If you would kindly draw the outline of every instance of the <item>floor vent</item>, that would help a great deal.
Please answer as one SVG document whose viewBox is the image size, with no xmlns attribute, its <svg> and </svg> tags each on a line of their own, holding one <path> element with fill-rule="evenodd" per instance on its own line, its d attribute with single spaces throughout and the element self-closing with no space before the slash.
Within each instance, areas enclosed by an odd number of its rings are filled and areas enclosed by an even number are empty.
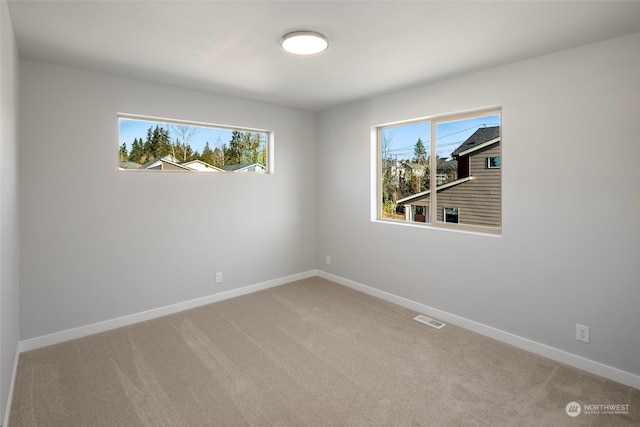
<svg viewBox="0 0 640 427">
<path fill-rule="evenodd" d="M 423 315 L 419 315 L 413 319 L 415 320 L 433 327 L 437 329 L 442 329 L 445 325 L 445 324 L 439 321 L 430 318 Z"/>
</svg>

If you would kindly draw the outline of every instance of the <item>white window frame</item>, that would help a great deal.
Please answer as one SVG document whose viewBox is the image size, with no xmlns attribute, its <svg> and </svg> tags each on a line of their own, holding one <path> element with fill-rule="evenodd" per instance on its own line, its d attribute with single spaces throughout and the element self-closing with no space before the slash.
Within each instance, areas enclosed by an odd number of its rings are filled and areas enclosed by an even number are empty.
<svg viewBox="0 0 640 427">
<path fill-rule="evenodd" d="M 154 122 L 158 124 L 181 125 L 197 127 L 210 128 L 220 130 L 266 134 L 265 148 L 266 152 L 264 170 L 265 171 L 256 173 L 257 175 L 272 174 L 275 172 L 274 167 L 274 132 L 266 129 L 227 125 L 179 119 L 168 118 L 127 113 L 117 113 L 116 118 L 116 122 L 118 138 L 118 147 L 116 152 L 117 160 L 117 166 L 120 162 L 119 150 L 120 144 L 120 136 L 119 119 L 143 121 L 146 122 Z M 147 169 L 143 170 L 137 169 L 126 169 L 118 168 L 118 170 L 127 173 L 156 172 L 187 173 L 194 172 L 189 170 L 179 171 L 160 171 Z"/>
<path fill-rule="evenodd" d="M 490 156 L 486 158 L 486 167 L 489 169 L 500 169 L 501 167 L 501 156 Z M 498 160 L 498 165 L 496 166 L 492 166 L 492 164 L 491 160 L 496 158 L 500 160 Z"/>
<path fill-rule="evenodd" d="M 407 120 L 387 123 L 372 126 L 371 135 L 372 139 L 371 150 L 372 167 L 371 172 L 372 183 L 371 188 L 371 221 L 376 222 L 390 223 L 399 225 L 441 229 L 476 233 L 497 236 L 502 236 L 502 226 L 496 227 L 472 224 L 451 223 L 447 222 L 443 212 L 443 221 L 437 220 L 437 191 L 433 191 L 437 185 L 437 159 L 435 155 L 430 155 L 430 178 L 431 186 L 429 207 L 427 218 L 432 221 L 424 223 L 415 221 L 411 212 L 410 221 L 406 214 L 403 222 L 382 217 L 382 169 L 381 146 L 383 129 L 427 122 L 431 122 L 430 153 L 436 153 L 436 129 L 438 123 L 463 120 L 492 115 L 500 115 L 500 133 L 502 133 L 502 106 L 495 106 L 485 108 L 470 110 L 465 112 L 430 116 Z M 491 157 L 502 157 L 502 140 L 500 140 L 500 155 Z M 502 188 L 502 166 L 498 167 L 501 176 L 500 183 Z M 458 207 L 458 219 L 460 222 L 460 211 Z M 504 205 L 500 200 L 500 206 Z M 502 208 L 500 216 L 502 220 Z"/>
</svg>

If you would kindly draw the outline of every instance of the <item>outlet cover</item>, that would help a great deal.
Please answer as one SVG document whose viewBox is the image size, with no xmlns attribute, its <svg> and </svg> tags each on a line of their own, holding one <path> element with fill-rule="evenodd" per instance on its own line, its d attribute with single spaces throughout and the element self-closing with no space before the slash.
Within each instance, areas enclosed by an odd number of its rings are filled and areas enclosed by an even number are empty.
<svg viewBox="0 0 640 427">
<path fill-rule="evenodd" d="M 588 343 L 590 342 L 590 330 L 589 326 L 584 325 L 576 324 L 576 339 L 583 342 Z"/>
<path fill-rule="evenodd" d="M 222 272 L 217 272 L 215 276 L 215 282 L 217 283 L 221 283 L 222 281 Z"/>
</svg>

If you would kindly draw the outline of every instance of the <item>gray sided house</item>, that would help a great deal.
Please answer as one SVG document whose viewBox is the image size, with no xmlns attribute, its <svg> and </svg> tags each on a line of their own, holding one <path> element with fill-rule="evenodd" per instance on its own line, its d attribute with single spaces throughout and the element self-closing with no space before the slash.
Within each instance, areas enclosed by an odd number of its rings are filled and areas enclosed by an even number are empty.
<svg viewBox="0 0 640 427">
<path fill-rule="evenodd" d="M 436 198 L 437 202 L 436 217 L 437 221 L 495 227 L 501 227 L 501 139 L 499 126 L 480 128 L 452 153 L 452 158 L 457 161 L 457 179 L 441 184 L 436 188 L 437 192 Z M 426 222 L 431 222 L 429 217 L 430 207 L 430 189 L 398 200 L 397 204 L 405 206 L 405 216 L 407 221 Z"/>
</svg>

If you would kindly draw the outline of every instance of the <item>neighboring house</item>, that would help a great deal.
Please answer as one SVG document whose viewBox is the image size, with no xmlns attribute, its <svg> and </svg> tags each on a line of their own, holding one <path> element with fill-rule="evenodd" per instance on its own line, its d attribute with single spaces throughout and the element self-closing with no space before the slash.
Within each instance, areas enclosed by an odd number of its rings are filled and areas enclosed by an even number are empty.
<svg viewBox="0 0 640 427">
<path fill-rule="evenodd" d="M 193 169 L 184 166 L 178 163 L 162 158 L 161 160 L 160 158 L 161 165 L 159 169 L 165 171 L 193 171 Z"/>
<path fill-rule="evenodd" d="M 172 163 L 174 165 L 179 165 L 179 160 L 171 155 L 167 155 L 163 157 L 151 160 L 141 166 L 140 169 L 159 170 L 165 170 L 162 163 L 167 163 L 170 168 Z M 183 170 L 186 168 L 182 168 Z"/>
<path fill-rule="evenodd" d="M 382 171 L 389 171 L 391 182 L 394 187 L 400 187 L 401 182 L 404 182 L 406 175 L 406 171 L 404 166 L 404 162 L 396 160 L 387 159 L 383 161 Z"/>
<path fill-rule="evenodd" d="M 240 164 L 217 167 L 200 160 L 194 160 L 182 163 L 172 155 L 168 155 L 161 158 L 154 159 L 142 165 L 132 162 L 122 162 L 120 165 L 120 170 L 132 169 L 151 170 L 174 171 L 209 172 L 245 172 L 266 173 L 266 167 L 258 163 L 250 164 Z"/>
<path fill-rule="evenodd" d="M 222 172 L 222 170 L 199 160 L 195 160 L 185 163 L 181 163 L 178 159 L 171 155 L 167 155 L 158 159 L 154 159 L 141 166 L 140 169 L 171 171 L 209 171 Z"/>
<path fill-rule="evenodd" d="M 383 160 L 383 171 L 390 170 L 391 183 L 396 187 L 400 187 L 403 182 L 412 177 L 422 178 L 429 173 L 426 165 L 420 163 L 410 162 L 406 160 L 401 161 L 395 160 Z M 439 158 L 438 163 L 438 168 L 436 176 L 437 185 L 443 184 L 451 176 L 455 173 L 456 165 L 457 161 L 453 160 L 447 161 Z"/>
<path fill-rule="evenodd" d="M 436 185 L 440 186 L 452 179 L 457 179 L 457 159 L 447 160 L 441 158 L 437 158 Z"/>
<path fill-rule="evenodd" d="M 399 187 L 409 179 L 412 177 L 423 178 L 427 172 L 427 166 L 423 164 L 407 161 L 409 160 L 383 160 L 383 171 L 389 171 L 391 182 L 395 187 Z"/>
<path fill-rule="evenodd" d="M 190 169 L 200 172 L 224 172 L 224 170 L 220 168 L 214 166 L 200 160 L 195 160 L 187 162 L 181 164 L 181 165 Z"/>
<path fill-rule="evenodd" d="M 222 169 L 228 172 L 253 172 L 262 173 L 266 172 L 266 167 L 258 163 L 254 163 L 252 164 L 243 164 L 231 165 L 221 166 Z"/>
<path fill-rule="evenodd" d="M 414 176 L 420 178 L 424 177 L 428 167 L 424 164 L 412 162 L 405 162 L 401 162 L 404 169 L 404 177 Z"/>
<path fill-rule="evenodd" d="M 497 227 L 501 226 L 501 200 L 500 149 L 501 139 L 499 126 L 480 128 L 452 153 L 453 160 L 457 161 L 457 179 L 437 186 L 437 221 L 471 224 Z M 398 200 L 396 204 L 405 206 L 405 216 L 407 221 L 429 222 L 430 202 L 430 189 Z"/>
</svg>

